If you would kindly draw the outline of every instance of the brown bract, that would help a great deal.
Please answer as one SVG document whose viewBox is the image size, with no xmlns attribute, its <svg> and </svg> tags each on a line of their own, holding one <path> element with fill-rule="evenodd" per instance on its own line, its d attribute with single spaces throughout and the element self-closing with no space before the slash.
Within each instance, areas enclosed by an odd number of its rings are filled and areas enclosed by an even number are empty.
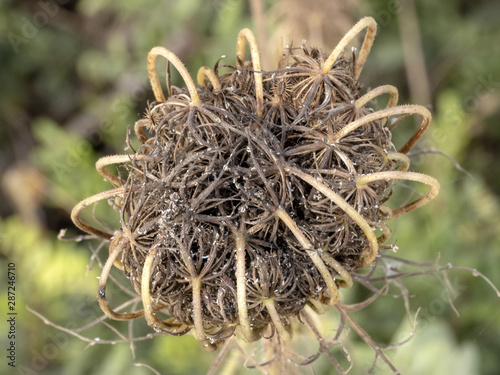
<svg viewBox="0 0 500 375">
<path fill-rule="evenodd" d="M 135 132 L 142 145 L 131 154 L 106 157 L 98 162 L 97 168 L 116 188 L 84 200 L 75 207 L 72 217 L 76 225 L 86 232 L 111 240 L 109 256 L 100 279 L 99 301 L 104 311 L 113 319 L 126 320 L 144 316 L 152 328 L 169 334 L 180 335 L 191 331 L 204 347 L 212 350 L 236 333 L 249 342 L 276 332 L 285 341 L 292 338 L 292 322 L 308 304 L 316 311 L 339 301 L 339 288 L 352 286 L 351 273 L 372 263 L 377 256 L 379 245 L 390 237 L 390 231 L 385 222 L 419 207 L 437 195 L 439 183 L 431 177 L 408 171 L 410 163 L 406 154 L 425 131 L 430 122 L 431 114 L 421 106 L 397 106 L 398 92 L 393 86 L 380 86 L 361 97 L 358 79 L 374 39 L 376 24 L 372 18 L 364 18 L 344 37 L 329 56 L 319 49 L 285 47 L 276 71 L 261 71 L 257 43 L 247 28 L 238 34 L 236 66 L 224 66 L 230 71 L 220 75 L 218 62 L 214 70 L 202 66 L 195 85 L 183 64 L 168 50 L 155 46 L 148 56 L 148 69 L 156 100 L 148 107 L 145 118 L 136 123 Z M 123 270 L 143 300 L 143 310 L 130 313 L 117 313 L 109 307 L 106 298 L 106 283 L 113 264 Z M 112 235 L 83 222 L 78 215 L 83 207 L 114 196 L 121 212 L 120 228 Z M 426 195 L 394 211 L 383 204 L 389 199 L 395 179 L 417 181 L 431 186 Z M 386 126 L 389 116 L 421 114 L 422 123 L 412 138 L 398 150 L 391 142 L 391 129 Z M 162 55 L 180 72 L 186 84 L 185 88 L 169 87 L 166 99 L 156 73 L 156 59 Z M 366 105 L 370 100 L 382 94 L 391 95 L 386 109 L 376 111 Z M 366 35 L 358 55 L 343 50 L 365 28 Z M 123 178 L 114 175 L 104 167 L 118 163 L 125 165 L 129 174 Z M 245 45 L 250 45 L 251 59 L 245 60 Z M 160 311 L 170 317 L 163 320 L 156 314 Z"/>
</svg>

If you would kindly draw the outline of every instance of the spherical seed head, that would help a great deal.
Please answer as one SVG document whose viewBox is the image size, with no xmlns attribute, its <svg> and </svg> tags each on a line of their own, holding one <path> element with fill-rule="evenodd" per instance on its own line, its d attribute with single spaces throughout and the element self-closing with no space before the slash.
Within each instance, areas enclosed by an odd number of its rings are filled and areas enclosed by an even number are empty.
<svg viewBox="0 0 500 375">
<path fill-rule="evenodd" d="M 218 62 L 214 72 L 204 66 L 197 75 L 201 85 L 196 87 L 181 61 L 168 50 L 155 46 L 148 55 L 148 71 L 157 102 L 148 106 L 145 117 L 133 127 L 141 145 L 132 155 L 116 155 L 100 159 L 96 165 L 99 172 L 117 187 L 85 199 L 74 207 L 71 218 L 79 228 L 111 242 L 110 255 L 103 268 L 100 280 L 99 305 L 111 319 L 128 320 L 143 316 L 154 329 L 175 335 L 182 335 L 192 330 L 204 347 L 212 350 L 237 331 L 248 342 L 276 332 L 284 341 L 292 339 L 291 318 L 299 315 L 307 304 L 317 311 L 322 310 L 321 304 L 333 305 L 339 301 L 339 288 L 353 286 L 352 272 L 375 261 L 380 244 L 390 238 L 390 230 L 383 222 L 414 210 L 434 198 L 439 190 L 439 183 L 431 177 L 407 171 L 410 163 L 406 154 L 427 129 L 432 115 L 421 106 L 397 106 L 398 91 L 390 85 L 381 86 L 360 97 L 358 79 L 371 47 L 376 30 L 375 20 L 367 16 L 359 21 L 346 35 L 328 57 L 321 50 L 303 45 L 298 49 L 287 46 L 276 71 L 261 71 L 256 40 L 247 28 L 238 35 L 236 67 L 221 75 Z M 112 264 L 122 267 L 142 299 L 144 309 L 131 313 L 119 313 L 112 310 L 106 301 L 106 283 Z M 79 212 L 88 205 L 113 197 L 117 198 L 113 205 L 121 209 L 121 229 L 112 234 L 91 226 L 79 218 Z M 393 181 L 399 179 L 422 182 L 432 187 L 426 195 L 393 211 L 383 203 L 390 197 Z M 391 132 L 386 125 L 388 116 L 418 114 L 424 118 L 419 128 L 406 144 L 397 151 L 391 141 Z M 166 58 L 180 71 L 187 88 L 170 87 L 166 100 L 156 73 L 155 61 L 159 55 Z M 366 27 L 367 31 L 358 56 L 341 54 L 354 37 Z M 382 94 L 391 94 L 387 108 L 377 111 L 365 106 L 371 99 Z M 115 176 L 103 167 L 122 162 L 128 167 L 128 176 Z M 250 43 L 251 61 L 244 61 L 246 42 Z M 171 317 L 163 321 L 156 313 L 161 310 Z M 383 234 L 377 238 L 374 233 L 376 228 Z"/>
<path fill-rule="evenodd" d="M 254 331 L 262 331 L 273 320 L 261 301 L 271 299 L 283 321 L 298 314 L 311 299 L 327 302 L 333 295 L 309 252 L 329 255 L 349 271 L 359 268 L 367 243 L 365 235 L 348 214 L 321 191 L 289 171 L 293 169 L 302 171 L 339 196 L 369 222 L 381 222 L 378 208 L 387 197 L 390 182 L 382 181 L 364 189 L 359 189 L 354 179 L 356 175 L 394 169 L 394 165 L 385 156 L 392 147 L 390 131 L 377 120 L 360 127 L 338 141 L 334 135 L 347 124 L 371 112 L 370 108 L 357 108 L 353 103 L 359 96 L 360 85 L 354 77 L 352 58 L 341 55 L 327 75 L 321 74 L 321 64 L 327 57 L 321 50 L 303 48 L 289 50 L 286 65 L 277 71 L 263 72 L 264 107 L 262 117 L 256 115 L 255 73 L 248 62 L 219 77 L 221 89 L 216 92 L 212 85 L 196 87 L 202 105 L 192 106 L 186 91 L 182 89 L 165 101 L 151 104 L 145 120 L 153 134 L 132 157 L 122 207 L 123 231 L 131 233 L 132 239 L 121 257 L 132 279 L 141 280 L 145 257 L 152 248 L 158 249 L 151 271 L 150 290 L 154 301 L 165 304 L 169 314 L 182 324 L 194 326 L 192 280 L 201 279 L 202 318 L 204 333 L 213 341 L 233 332 L 239 321 L 237 289 L 241 283 L 235 271 L 239 263 L 243 262 L 245 291 L 248 319 Z M 277 209 L 286 212 L 312 247 L 307 249 L 289 227 L 276 217 Z M 245 235 L 243 259 L 237 257 L 237 232 Z M 338 272 L 327 264 L 327 271 L 338 276 Z"/>
</svg>

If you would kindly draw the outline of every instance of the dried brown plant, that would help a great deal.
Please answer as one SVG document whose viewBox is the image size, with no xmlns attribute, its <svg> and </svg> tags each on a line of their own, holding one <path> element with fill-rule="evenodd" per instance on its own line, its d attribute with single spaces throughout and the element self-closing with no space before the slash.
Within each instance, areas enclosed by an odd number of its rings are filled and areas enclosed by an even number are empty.
<svg viewBox="0 0 500 375">
<path fill-rule="evenodd" d="M 148 70 L 156 101 L 150 104 L 145 115 L 133 128 L 141 146 L 130 154 L 104 157 L 97 162 L 97 170 L 116 187 L 83 200 L 73 209 L 72 218 L 77 228 L 110 242 L 108 255 L 99 282 L 99 304 L 109 319 L 128 320 L 142 317 L 158 332 L 173 335 L 192 333 L 205 349 L 214 350 L 224 345 L 220 358 L 226 353 L 229 344 L 238 345 L 233 337 L 238 336 L 248 343 L 266 338 L 275 344 L 269 361 L 272 374 L 282 372 L 287 361 L 279 361 L 277 353 L 291 357 L 284 344 L 292 340 L 294 321 L 309 327 L 321 344 L 318 355 L 294 361 L 306 364 L 324 352 L 339 373 L 345 373 L 330 352 L 330 347 L 339 342 L 342 326 L 333 340 L 324 340 L 312 322 L 311 314 L 324 312 L 324 306 L 335 306 L 345 325 L 346 321 L 386 361 L 381 351 L 347 313 L 366 305 L 384 291 L 370 286 L 370 275 L 355 272 L 381 260 L 379 250 L 391 235 L 387 221 L 405 214 L 427 203 L 439 193 L 439 183 L 433 177 L 409 171 L 410 161 L 407 154 L 429 126 L 432 116 L 425 107 L 414 105 L 397 106 L 398 94 L 396 87 L 383 85 L 361 96 L 359 78 L 375 37 L 376 23 L 371 17 L 360 20 L 328 55 L 317 48 L 284 46 L 277 70 L 262 71 L 257 43 L 250 30 L 244 29 L 238 35 L 235 66 L 200 67 L 196 85 L 180 60 L 164 47 L 154 47 L 148 55 Z M 113 265 L 123 271 L 142 300 L 143 309 L 123 313 L 107 305 L 106 287 Z M 82 209 L 104 199 L 111 199 L 120 213 L 120 226 L 112 233 L 85 223 L 79 216 Z M 397 180 L 416 181 L 430 186 L 427 194 L 395 210 L 386 205 Z M 162 90 L 156 70 L 156 58 L 161 55 L 180 72 L 187 87 L 178 88 L 167 84 L 167 98 Z M 395 147 L 390 136 L 401 119 L 415 113 L 423 118 L 414 135 L 403 146 Z M 341 304 L 339 288 L 350 288 L 356 280 L 374 291 L 374 297 L 358 307 Z M 367 105 L 371 99 L 389 93 L 387 108 L 375 111 Z M 359 52 L 345 51 L 347 46 L 366 28 L 366 34 Z M 118 177 L 105 168 L 114 164 L 123 165 L 129 173 Z M 251 59 L 245 59 L 246 44 L 250 47 Z"/>
</svg>

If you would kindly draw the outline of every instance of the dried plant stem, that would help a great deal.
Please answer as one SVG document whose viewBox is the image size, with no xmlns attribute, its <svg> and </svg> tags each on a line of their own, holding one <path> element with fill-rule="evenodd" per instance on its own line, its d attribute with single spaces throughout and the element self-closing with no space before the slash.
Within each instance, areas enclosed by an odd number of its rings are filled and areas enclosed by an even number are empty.
<svg viewBox="0 0 500 375">
<path fill-rule="evenodd" d="M 331 364 L 332 364 L 339 374 L 344 375 L 346 374 L 330 351 L 330 345 L 328 345 L 328 341 L 323 337 L 315 325 L 314 326 L 313 317 L 310 315 L 312 314 L 305 309 L 302 310 L 300 315 L 302 320 L 311 330 L 316 337 L 318 342 L 320 346 L 319 352 L 325 353 L 327 356 Z M 333 345 L 334 343 L 330 344 Z"/>
<path fill-rule="evenodd" d="M 100 158 L 96 163 L 96 168 L 101 175 L 105 178 L 111 182 L 116 186 L 121 186 L 126 182 L 122 180 L 117 176 L 105 169 L 106 166 L 114 164 L 126 163 L 132 160 L 130 155 L 125 155 L 119 154 L 117 155 L 113 155 Z M 135 155 L 134 158 L 135 161 L 151 160 L 151 157 L 147 155 Z M 144 170 L 140 172 L 145 173 Z"/>
<path fill-rule="evenodd" d="M 404 105 L 383 109 L 373 113 L 371 113 L 361 118 L 350 123 L 340 130 L 334 135 L 333 140 L 337 142 L 348 134 L 361 126 L 369 123 L 370 122 L 395 115 L 410 114 L 417 114 L 422 115 L 423 119 L 419 127 L 412 137 L 407 142 L 398 152 L 405 154 L 409 151 L 422 136 L 428 127 L 432 118 L 430 111 L 425 108 L 425 107 L 417 105 Z"/>
<path fill-rule="evenodd" d="M 362 310 L 372 303 L 377 300 L 379 296 L 386 293 L 390 285 L 386 284 L 382 287 L 383 288 L 377 289 L 375 288 L 373 295 L 361 302 L 348 305 L 344 304 L 343 305 L 343 309 L 346 311 L 350 312 Z"/>
<path fill-rule="evenodd" d="M 354 75 L 354 79 L 358 80 L 372 46 L 375 37 L 377 26 L 376 21 L 371 17 L 366 17 L 357 22 L 340 41 L 325 62 L 322 72 L 323 74 L 327 74 L 333 66 L 337 59 L 347 46 L 363 29 L 368 28 L 367 32 L 357 59 Z"/>
<path fill-rule="evenodd" d="M 343 280 L 337 280 L 340 286 L 344 288 L 348 288 L 352 287 L 353 283 L 352 277 L 351 276 L 347 270 L 337 261 L 335 259 L 325 252 L 323 252 L 322 257 L 323 260 L 338 273 Z"/>
<path fill-rule="evenodd" d="M 148 55 L 147 61 L 148 73 L 155 97 L 158 102 L 163 102 L 166 100 L 157 74 L 156 65 L 156 59 L 159 55 L 165 57 L 168 61 L 174 65 L 181 75 L 189 92 L 191 100 L 193 106 L 199 106 L 201 102 L 194 83 L 185 66 L 177 56 L 167 49 L 163 47 L 153 47 Z"/>
<path fill-rule="evenodd" d="M 390 96 L 389 100 L 385 108 L 390 108 L 396 106 L 398 102 L 399 98 L 399 94 L 397 88 L 391 85 L 383 85 L 371 90 L 367 93 L 355 101 L 354 104 L 357 109 L 360 109 L 366 105 L 370 101 L 376 97 L 385 94 L 389 94 Z M 382 125 L 385 125 L 387 121 L 387 117 L 381 120 Z"/>
<path fill-rule="evenodd" d="M 200 278 L 196 277 L 191 280 L 192 291 L 193 295 L 193 316 L 194 324 L 195 336 L 199 342 L 203 345 L 205 349 L 212 351 L 217 349 L 217 346 L 207 341 L 203 324 L 202 309 L 201 293 L 201 289 L 202 283 Z"/>
<path fill-rule="evenodd" d="M 283 340 L 287 342 L 291 341 L 292 337 L 292 333 L 287 330 L 285 326 L 281 320 L 280 316 L 276 309 L 273 298 L 268 298 L 266 299 L 262 299 L 262 302 L 266 308 L 271 318 L 278 333 Z"/>
<path fill-rule="evenodd" d="M 110 308 L 106 299 L 106 286 L 110 271 L 113 265 L 115 260 L 124 247 L 127 240 L 123 239 L 113 248 L 110 247 L 110 254 L 106 262 L 103 267 L 99 281 L 99 285 L 98 300 L 100 306 L 102 310 L 109 318 L 117 320 L 126 320 L 135 319 L 144 316 L 144 310 L 140 310 L 136 312 L 130 313 L 118 313 Z"/>
<path fill-rule="evenodd" d="M 391 85 L 383 85 L 371 90 L 367 93 L 359 98 L 354 102 L 354 106 L 359 109 L 366 105 L 370 101 L 378 96 L 385 94 L 391 94 L 388 102 L 386 108 L 394 107 L 397 104 L 399 97 L 398 91 L 396 87 Z"/>
<path fill-rule="evenodd" d="M 319 315 L 323 314 L 326 312 L 322 303 L 315 299 L 310 298 L 308 301 L 307 306 L 309 306 L 313 311 Z"/>
<path fill-rule="evenodd" d="M 190 274 L 190 282 L 192 290 L 192 295 L 194 330 L 195 336 L 200 343 L 208 350 L 214 350 L 218 347 L 208 342 L 205 332 L 203 323 L 202 312 L 201 290 L 202 282 L 200 276 L 197 274 L 195 265 L 189 251 L 182 243 L 179 239 L 177 239 L 180 249 L 180 253 L 185 265 L 186 265 Z"/>
<path fill-rule="evenodd" d="M 111 242 L 109 246 L 109 249 L 115 249 L 119 244 L 123 237 L 119 231 L 114 232 L 114 236 L 111 240 Z M 118 257 L 116 257 L 113 263 L 118 269 L 123 270 L 121 271 L 126 270 L 126 272 L 130 272 L 130 270 L 128 266 L 124 266 L 123 264 Z M 116 283 L 116 280 L 112 280 L 115 281 Z M 102 268 L 102 263 L 101 266 Z"/>
<path fill-rule="evenodd" d="M 408 156 L 404 154 L 397 152 L 390 152 L 386 154 L 386 159 L 402 163 L 398 169 L 400 171 L 406 171 L 409 169 L 410 165 L 410 160 Z"/>
<path fill-rule="evenodd" d="M 311 185 L 331 200 L 349 216 L 363 231 L 369 242 L 369 251 L 363 258 L 360 268 L 364 267 L 369 264 L 371 264 L 377 255 L 378 251 L 378 242 L 376 237 L 367 221 L 348 203 L 339 195 L 317 179 L 310 175 L 294 167 L 287 167 L 285 170 L 300 178 Z"/>
<path fill-rule="evenodd" d="M 240 30 L 238 35 L 236 48 L 237 64 L 242 64 L 245 60 L 245 54 L 246 42 L 249 43 L 255 80 L 256 98 L 256 115 L 259 120 L 262 117 L 264 100 L 263 80 L 262 76 L 260 56 L 258 47 L 254 34 L 247 28 Z"/>
<path fill-rule="evenodd" d="M 363 185 L 379 180 L 408 180 L 421 182 L 430 186 L 431 190 L 424 196 L 404 206 L 393 211 L 391 218 L 396 218 L 424 205 L 436 197 L 440 188 L 439 182 L 433 177 L 423 174 L 415 172 L 389 171 L 385 171 L 383 172 L 379 172 L 358 176 L 355 179 L 358 188 L 363 188 Z"/>
<path fill-rule="evenodd" d="M 219 80 L 213 70 L 206 66 L 202 66 L 204 67 L 199 68 L 197 76 L 197 81 L 199 85 L 205 86 L 205 78 L 208 78 L 211 83 L 213 87 L 213 90 L 217 92 L 221 90 L 221 86 Z"/>
<path fill-rule="evenodd" d="M 376 228 L 381 230 L 382 231 L 382 235 L 381 236 L 377 238 L 378 244 L 382 244 L 388 240 L 389 240 L 392 235 L 392 233 L 389 227 L 385 224 L 381 223 L 369 222 L 369 224 Z M 387 207 L 385 206 L 381 206 L 381 208 L 383 207 Z M 392 217 L 389 214 L 388 217 Z M 392 214 L 392 209 L 391 212 Z"/>
<path fill-rule="evenodd" d="M 324 280 L 330 292 L 330 299 L 328 302 L 329 305 L 333 305 L 339 301 L 339 295 L 338 288 L 333 277 L 320 256 L 314 249 L 310 242 L 291 217 L 282 209 L 277 209 L 275 215 L 286 225 L 302 246 L 307 252 L 308 255 L 317 268 Z"/>
<path fill-rule="evenodd" d="M 106 179 L 110 182 L 117 187 L 121 186 L 125 183 L 119 177 L 104 168 L 109 165 L 129 162 L 131 159 L 129 155 L 111 155 L 104 157 L 100 158 L 96 163 L 96 168 L 99 173 Z"/>
<path fill-rule="evenodd" d="M 134 131 L 139 141 L 143 144 L 147 141 L 147 137 L 143 130 L 144 127 L 150 122 L 149 119 L 143 119 L 136 121 L 134 125 Z"/>
<path fill-rule="evenodd" d="M 242 335 L 245 341 L 250 342 L 256 341 L 259 337 L 251 328 L 248 314 L 246 293 L 245 264 L 246 240 L 246 233 L 243 227 L 238 232 L 236 238 L 236 272 L 237 294 L 237 298 L 238 318 Z"/>
<path fill-rule="evenodd" d="M 96 339 L 91 339 L 80 334 L 75 330 L 70 329 L 56 324 L 52 322 L 42 315 L 28 306 L 26 306 L 26 309 L 33 314 L 43 321 L 45 324 L 67 333 L 78 338 L 79 339 L 92 345 L 99 344 L 113 344 L 125 342 L 135 342 L 149 340 L 158 334 L 150 333 L 144 336 L 140 337 L 129 338 L 118 340 L 102 340 L 96 341 Z"/>
<path fill-rule="evenodd" d="M 374 350 L 377 355 L 375 361 L 379 358 L 383 360 L 394 373 L 399 375 L 400 373 L 392 364 L 389 360 L 384 354 L 377 343 L 372 340 L 368 333 L 361 328 L 351 317 L 346 311 L 343 307 L 343 303 L 338 303 L 335 307 L 339 312 L 343 318 L 347 321 L 353 330 L 358 334 L 360 338 L 364 341 Z"/>
<path fill-rule="evenodd" d="M 162 304 L 159 306 L 154 306 L 150 293 L 150 288 L 151 268 L 157 252 L 156 247 L 148 253 L 144 263 L 141 281 L 141 294 L 143 305 L 145 318 L 148 324 L 160 331 L 162 331 L 174 335 L 180 335 L 192 328 L 190 327 L 184 327 L 184 330 L 182 324 L 172 324 L 166 321 L 163 321 L 158 318 L 155 312 L 166 306 Z"/>
<path fill-rule="evenodd" d="M 72 210 L 71 214 L 71 218 L 74 224 L 81 230 L 96 236 L 104 239 L 109 240 L 113 237 L 113 235 L 95 228 L 84 222 L 80 219 L 79 215 L 82 209 L 100 201 L 106 199 L 122 195 L 124 190 L 122 186 L 111 190 L 105 191 L 87 198 L 78 203 Z"/>
</svg>

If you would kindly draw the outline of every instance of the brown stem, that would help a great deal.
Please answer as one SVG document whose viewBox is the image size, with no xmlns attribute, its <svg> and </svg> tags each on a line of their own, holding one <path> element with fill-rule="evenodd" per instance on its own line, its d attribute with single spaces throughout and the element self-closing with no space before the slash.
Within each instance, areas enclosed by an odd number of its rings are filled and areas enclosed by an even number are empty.
<svg viewBox="0 0 500 375">
<path fill-rule="evenodd" d="M 237 40 L 236 52 L 237 60 L 237 65 L 242 64 L 245 60 L 245 54 L 246 42 L 249 43 L 255 80 L 256 96 L 256 114 L 258 119 L 262 118 L 264 98 L 263 91 L 263 81 L 261 69 L 261 64 L 259 51 L 257 43 L 253 34 L 248 28 L 244 28 L 239 33 Z"/>
<path fill-rule="evenodd" d="M 217 346 L 211 343 L 207 340 L 204 328 L 203 322 L 202 309 L 201 292 L 202 282 L 200 278 L 196 277 L 191 280 L 192 291 L 193 295 L 193 318 L 194 324 L 195 336 L 199 342 L 203 345 L 206 350 L 212 351 L 217 349 Z"/>
<path fill-rule="evenodd" d="M 328 358 L 330 362 L 335 368 L 340 375 L 346 375 L 346 372 L 342 369 L 340 365 L 331 352 L 330 347 L 334 345 L 337 341 L 331 342 L 328 346 L 328 341 L 323 337 L 317 328 L 314 324 L 311 314 L 304 308 L 301 312 L 301 318 L 304 323 L 309 327 L 315 336 L 320 346 L 319 351 L 325 353 Z"/>
<path fill-rule="evenodd" d="M 141 119 L 137 121 L 136 121 L 134 125 L 134 131 L 138 140 L 143 144 L 147 141 L 147 137 L 143 130 L 144 126 L 149 123 L 149 120 L 145 119 Z"/>
<path fill-rule="evenodd" d="M 386 154 L 387 161 L 388 160 L 390 160 L 402 163 L 401 164 L 398 170 L 403 172 L 408 170 L 410 166 L 410 160 L 408 156 L 404 154 L 397 152 L 390 152 Z"/>
<path fill-rule="evenodd" d="M 106 179 L 110 182 L 117 187 L 123 185 L 123 181 L 119 177 L 108 171 L 105 167 L 109 165 L 130 162 L 130 155 L 109 155 L 111 156 L 101 157 L 96 163 L 96 168 L 99 173 Z"/>
<path fill-rule="evenodd" d="M 70 335 L 74 336 L 83 341 L 87 342 L 91 345 L 100 344 L 113 344 L 125 342 L 129 343 L 134 342 L 150 340 L 158 334 L 150 333 L 142 337 L 128 338 L 120 340 L 102 340 L 96 341 L 96 339 L 92 339 L 81 335 L 76 331 L 56 324 L 52 322 L 45 317 L 39 313 L 33 310 L 29 306 L 25 306 L 27 310 L 42 320 L 45 324 L 55 328 Z"/>
<path fill-rule="evenodd" d="M 392 171 L 386 171 L 382 172 L 378 172 L 359 176 L 357 176 L 355 180 L 359 189 L 363 185 L 374 181 L 383 180 L 408 180 L 420 182 L 428 185 L 432 188 L 426 195 L 404 206 L 393 211 L 391 219 L 396 218 L 412 211 L 422 206 L 432 200 L 438 195 L 440 188 L 439 182 L 434 178 L 420 173 L 414 172 Z"/>
<path fill-rule="evenodd" d="M 193 106 L 199 106 L 201 102 L 194 83 L 185 66 L 177 56 L 170 51 L 163 47 L 153 47 L 148 55 L 147 62 L 148 72 L 151 84 L 155 97 L 158 102 L 163 102 L 166 100 L 156 71 L 156 59 L 159 55 L 165 57 L 180 73 L 185 83 L 190 95 L 191 101 Z"/>
<path fill-rule="evenodd" d="M 398 101 L 399 97 L 398 91 L 396 87 L 391 85 L 382 85 L 370 91 L 355 101 L 354 104 L 357 109 L 360 109 L 370 101 L 376 97 L 385 94 L 389 94 L 390 96 L 389 100 L 386 106 L 388 108 L 396 106 Z M 385 117 L 381 122 L 384 126 L 388 120 Z"/>
<path fill-rule="evenodd" d="M 180 324 L 173 324 L 160 320 L 157 316 L 155 312 L 159 310 L 159 308 L 154 306 L 150 292 L 150 286 L 151 270 L 154 259 L 157 253 L 157 248 L 153 248 L 148 254 L 145 260 L 143 267 L 141 281 L 141 296 L 143 304 L 145 318 L 148 324 L 157 330 L 175 335 L 179 335 L 185 333 L 191 329 L 191 327 L 184 327 Z"/>
<path fill-rule="evenodd" d="M 219 91 L 221 90 L 221 86 L 219 81 L 217 77 L 213 71 L 208 67 L 206 66 L 202 66 L 204 67 L 199 68 L 197 76 L 197 81 L 199 85 L 205 86 L 205 78 L 208 78 L 212 85 L 214 91 Z"/>
<path fill-rule="evenodd" d="M 333 140 L 337 142 L 351 132 L 363 125 L 367 124 L 372 121 L 395 115 L 410 114 L 417 114 L 422 115 L 423 119 L 419 127 L 412 137 L 407 142 L 398 152 L 405 154 L 409 151 L 422 136 L 430 124 L 432 116 L 430 112 L 424 107 L 417 105 L 403 105 L 384 109 L 368 114 L 361 118 L 350 123 L 340 130 L 334 135 Z"/>
<path fill-rule="evenodd" d="M 374 350 L 377 355 L 377 357 L 383 360 L 395 374 L 400 374 L 400 373 L 383 353 L 378 344 L 374 342 L 372 338 L 356 323 L 344 309 L 342 304 L 337 304 L 335 307 L 361 339 L 366 343 Z"/>
<path fill-rule="evenodd" d="M 267 299 L 263 299 L 263 303 L 267 310 L 269 314 L 278 333 L 283 340 L 287 342 L 290 342 L 292 338 L 292 334 L 286 328 L 281 320 L 281 318 L 276 309 L 273 298 L 269 298 Z"/>
<path fill-rule="evenodd" d="M 314 250 L 312 245 L 294 221 L 284 210 L 280 208 L 276 211 L 275 215 L 285 224 L 300 243 L 302 247 L 303 247 L 322 276 L 330 292 L 330 298 L 329 305 L 333 305 L 339 301 L 339 295 L 338 288 L 330 272 L 317 251 Z"/>
<path fill-rule="evenodd" d="M 80 212 L 83 208 L 87 207 L 99 201 L 113 197 L 123 194 L 124 188 L 121 187 L 106 191 L 87 198 L 78 203 L 72 210 L 71 214 L 71 218 L 73 222 L 77 227 L 83 231 L 96 236 L 110 241 L 113 235 L 95 228 L 81 220 L 79 216 Z"/>
<path fill-rule="evenodd" d="M 246 234 L 243 228 L 238 231 L 236 238 L 236 279 L 238 318 L 242 335 L 245 341 L 250 342 L 258 340 L 259 336 L 252 330 L 248 316 L 246 293 L 246 280 L 245 276 L 246 272 L 245 267 L 246 243 Z"/>
<path fill-rule="evenodd" d="M 348 288 L 352 287 L 353 283 L 352 277 L 351 276 L 347 270 L 337 261 L 335 259 L 325 252 L 323 252 L 322 257 L 324 261 L 338 273 L 343 280 L 338 282 L 340 287 Z"/>
<path fill-rule="evenodd" d="M 139 317 L 144 316 L 144 310 L 140 310 L 136 312 L 132 313 L 118 313 L 110 308 L 106 299 L 106 290 L 107 282 L 109 275 L 111 269 L 120 252 L 122 251 L 126 243 L 126 239 L 122 239 L 115 245 L 117 246 L 110 247 L 110 254 L 106 262 L 103 267 L 99 281 L 98 301 L 102 311 L 110 318 L 116 320 L 128 320 L 135 319 Z"/>
<path fill-rule="evenodd" d="M 354 77 L 357 81 L 360 75 L 372 46 L 375 37 L 377 26 L 376 22 L 371 16 L 363 18 L 351 28 L 336 46 L 326 61 L 323 67 L 322 73 L 327 74 L 333 66 L 336 60 L 344 50 L 346 47 L 363 29 L 368 28 L 367 32 L 360 51 L 357 58 L 357 62 L 355 68 Z"/>
<path fill-rule="evenodd" d="M 399 96 L 398 91 L 396 87 L 391 85 L 383 85 L 371 90 L 367 93 L 359 98 L 354 102 L 355 107 L 358 109 L 362 108 L 365 105 L 370 101 L 376 97 L 385 94 L 390 94 L 389 102 L 386 107 L 387 108 L 393 107 L 397 104 Z"/>
<path fill-rule="evenodd" d="M 292 173 L 306 182 L 315 188 L 331 200 L 349 216 L 363 231 L 369 242 L 369 249 L 368 254 L 365 255 L 360 266 L 360 268 L 367 266 L 373 262 L 378 253 L 378 241 L 370 226 L 361 214 L 360 214 L 339 195 L 317 179 L 310 175 L 294 167 L 286 167 L 285 171 Z"/>
</svg>

